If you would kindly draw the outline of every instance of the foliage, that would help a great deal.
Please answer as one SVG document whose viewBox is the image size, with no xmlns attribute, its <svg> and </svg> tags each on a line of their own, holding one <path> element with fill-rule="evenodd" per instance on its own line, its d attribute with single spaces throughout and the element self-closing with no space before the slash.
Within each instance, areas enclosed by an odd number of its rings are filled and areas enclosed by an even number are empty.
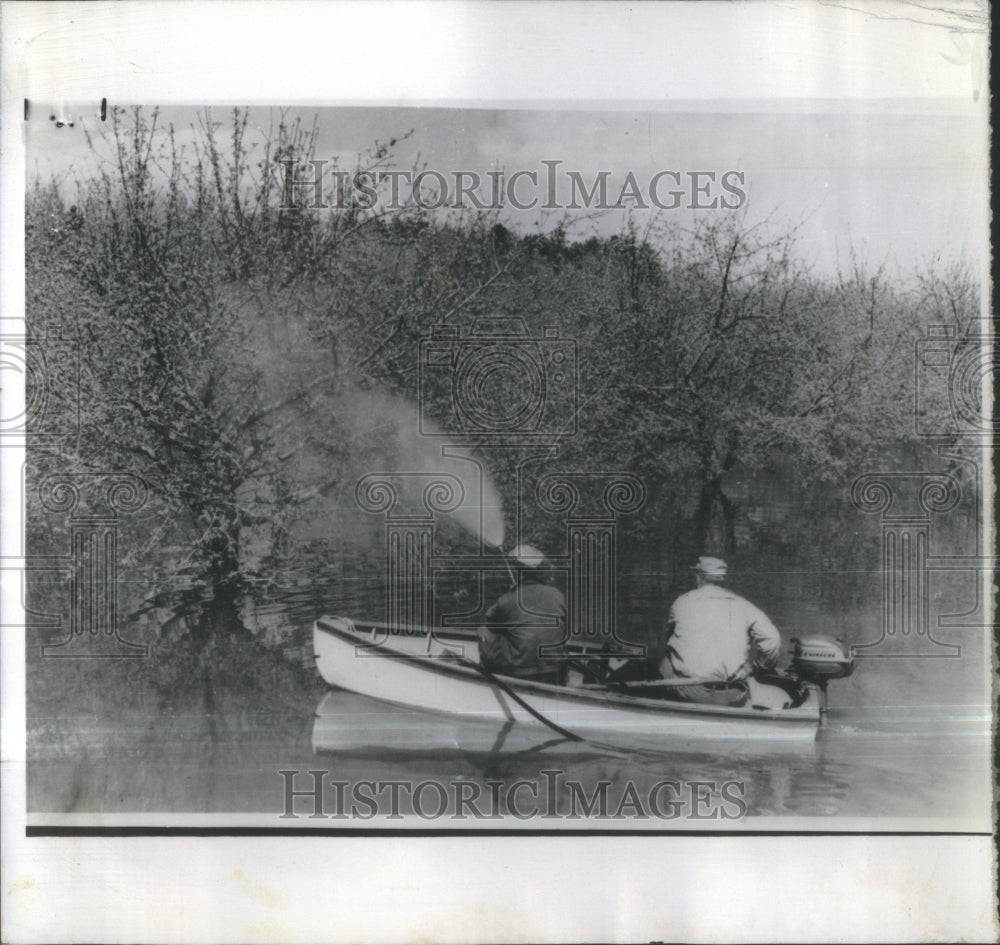
<svg viewBox="0 0 1000 945">
<path fill-rule="evenodd" d="M 246 112 L 235 111 L 226 129 L 205 112 L 190 145 L 139 110 L 113 111 L 109 159 L 94 178 L 79 181 L 75 204 L 54 185 L 34 184 L 27 203 L 27 308 L 31 331 L 75 336 L 83 365 L 80 437 L 54 453 L 36 452 L 34 476 L 50 469 L 133 471 L 149 483 L 155 514 L 150 532 L 187 549 L 182 567 L 218 599 L 228 600 L 271 580 L 317 536 L 308 531 L 327 518 L 345 545 L 353 539 L 344 517 L 358 474 L 393 459 L 384 424 L 399 403 L 411 404 L 414 425 L 421 393 L 428 418 L 448 428 L 451 387 L 443 371 L 420 386 L 419 345 L 436 326 L 452 326 L 463 339 L 484 318 L 521 319 L 533 340 L 552 327 L 577 346 L 576 436 L 565 437 L 541 466 L 586 471 L 631 470 L 648 484 L 647 513 L 625 525 L 636 542 L 674 545 L 660 567 L 675 569 L 681 556 L 712 549 L 730 554 L 749 542 L 779 544 L 789 521 L 809 521 L 818 534 L 843 511 L 839 502 L 854 476 L 902 445 L 917 450 L 912 421 L 912 352 L 924 326 L 940 321 L 967 326 L 979 304 L 970 273 L 925 274 L 908 290 L 858 265 L 835 282 L 818 278 L 795 256 L 795 233 L 733 213 L 701 220 L 688 233 L 657 224 L 640 233 L 628 219 L 618 235 L 601 239 L 568 220 L 547 233 L 517 234 L 492 213 L 431 214 L 418 207 L 311 210 L 300 192 L 295 210 L 281 210 L 284 161 L 303 167 L 315 154 L 316 130 L 282 120 L 263 141 L 252 138 Z M 791 496 L 774 530 L 747 517 L 769 479 Z M 509 513 L 520 500 L 515 462 L 493 467 Z M 501 405 L 525 396 L 515 375 L 497 377 L 489 394 Z M 392 146 L 375 143 L 358 169 L 390 166 Z"/>
</svg>

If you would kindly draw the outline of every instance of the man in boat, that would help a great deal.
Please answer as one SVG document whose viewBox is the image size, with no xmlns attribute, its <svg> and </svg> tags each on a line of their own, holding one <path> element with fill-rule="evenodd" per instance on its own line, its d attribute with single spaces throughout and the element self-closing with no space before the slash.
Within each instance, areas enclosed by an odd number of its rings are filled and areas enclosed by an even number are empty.
<svg viewBox="0 0 1000 945">
<path fill-rule="evenodd" d="M 748 601 L 722 586 L 727 572 L 727 565 L 721 558 L 701 556 L 694 568 L 697 587 L 679 597 L 674 603 L 669 616 L 665 655 L 660 663 L 660 677 L 671 680 L 687 678 L 710 681 L 689 686 L 671 687 L 670 697 L 684 701 L 734 706 L 746 704 L 749 690 L 748 682 L 755 664 L 764 669 L 774 669 L 780 654 L 781 634 L 764 612 Z"/>
<path fill-rule="evenodd" d="M 561 683 L 565 659 L 560 646 L 565 641 L 566 609 L 564 594 L 552 584 L 553 570 L 543 553 L 530 545 L 522 544 L 513 549 L 508 556 L 515 565 L 514 585 L 487 612 L 484 625 L 479 632 L 479 652 L 481 665 L 492 672 L 553 683 Z"/>
</svg>

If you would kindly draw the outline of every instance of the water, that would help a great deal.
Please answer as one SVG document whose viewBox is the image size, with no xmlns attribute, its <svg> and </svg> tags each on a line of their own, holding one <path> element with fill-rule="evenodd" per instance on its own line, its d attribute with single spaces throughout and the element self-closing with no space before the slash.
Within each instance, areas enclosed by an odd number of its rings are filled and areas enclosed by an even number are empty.
<svg viewBox="0 0 1000 945">
<path fill-rule="evenodd" d="M 242 613 L 253 633 L 221 635 L 205 646 L 194 642 L 182 623 L 161 625 L 150 660 L 42 660 L 31 646 L 28 665 L 28 807 L 30 812 L 190 813 L 219 812 L 280 815 L 285 809 L 283 769 L 299 771 L 294 787 L 309 787 L 307 770 L 318 769 L 348 783 L 400 779 L 474 782 L 488 798 L 490 782 L 532 781 L 541 797 L 551 788 L 560 811 L 567 811 L 574 780 L 590 795 L 601 781 L 609 782 L 608 805 L 614 814 L 631 782 L 643 808 L 656 785 L 668 780 L 706 783 L 715 799 L 724 783 L 736 782 L 749 817 L 827 817 L 823 829 L 838 829 L 854 819 L 948 818 L 989 829 L 989 728 L 980 631 L 963 631 L 961 659 L 870 659 L 861 661 L 853 678 L 832 682 L 830 718 L 818 741 L 799 750 L 758 754 L 738 746 L 721 751 L 629 752 L 564 741 L 542 727 L 496 726 L 392 706 L 345 691 L 329 691 L 311 665 L 310 622 L 321 613 L 380 614 L 382 593 L 367 587 L 331 594 L 313 582 L 278 592 L 269 604 Z M 647 826 L 630 807 L 631 826 Z M 722 812 L 743 813 L 729 804 Z"/>
</svg>

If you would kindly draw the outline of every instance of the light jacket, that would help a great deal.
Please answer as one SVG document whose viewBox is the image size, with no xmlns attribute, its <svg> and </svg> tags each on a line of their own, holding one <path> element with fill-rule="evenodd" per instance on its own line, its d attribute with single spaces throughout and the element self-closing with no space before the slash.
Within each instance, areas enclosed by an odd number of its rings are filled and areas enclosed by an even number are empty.
<svg viewBox="0 0 1000 945">
<path fill-rule="evenodd" d="M 755 661 L 764 668 L 772 668 L 780 655 L 781 639 L 779 631 L 759 608 L 726 588 L 716 585 L 706 584 L 679 597 L 671 609 L 670 620 L 673 630 L 668 639 L 667 656 L 675 673 L 682 676 L 728 680 L 746 679 L 751 673 Z"/>
</svg>

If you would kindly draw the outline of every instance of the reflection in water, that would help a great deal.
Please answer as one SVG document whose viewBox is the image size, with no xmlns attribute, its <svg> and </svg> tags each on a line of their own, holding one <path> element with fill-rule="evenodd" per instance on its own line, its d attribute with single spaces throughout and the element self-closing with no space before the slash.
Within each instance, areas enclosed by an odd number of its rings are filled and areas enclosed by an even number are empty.
<svg viewBox="0 0 1000 945">
<path fill-rule="evenodd" d="M 344 691 L 328 691 L 314 669 L 310 645 L 310 622 L 321 613 L 372 613 L 382 592 L 363 588 L 350 600 L 340 588 L 337 600 L 323 599 L 318 581 L 271 602 L 222 614 L 213 602 L 187 601 L 149 628 L 155 640 L 149 661 L 40 659 L 31 646 L 28 663 L 28 806 L 30 811 L 282 812 L 281 768 L 325 767 L 342 780 L 408 778 L 495 780 L 537 779 L 544 770 L 558 770 L 586 785 L 608 780 L 619 792 L 629 780 L 643 793 L 662 781 L 743 781 L 750 816 L 989 817 L 989 719 L 985 706 L 966 705 L 980 675 L 974 661 L 869 661 L 832 693 L 835 706 L 818 742 L 797 753 L 756 755 L 740 750 L 631 751 L 559 739 L 542 727 L 481 722 L 396 707 Z"/>
<path fill-rule="evenodd" d="M 462 777 L 479 781 L 537 779 L 542 769 L 556 769 L 584 783 L 632 781 L 642 793 L 666 777 L 684 781 L 742 781 L 751 816 L 938 816 L 937 802 L 946 795 L 956 802 L 949 813 L 956 815 L 985 810 L 986 797 L 972 789 L 973 774 L 987 744 L 981 725 L 970 724 L 957 743 L 953 729 L 940 738 L 910 744 L 897 737 L 887 746 L 884 733 L 833 720 L 804 751 L 770 753 L 610 750 L 604 746 L 552 738 L 541 726 L 460 719 L 387 704 L 338 689 L 323 696 L 317 709 L 312 736 L 314 751 L 345 777 L 390 777 L 392 771 L 414 777 Z"/>
</svg>

